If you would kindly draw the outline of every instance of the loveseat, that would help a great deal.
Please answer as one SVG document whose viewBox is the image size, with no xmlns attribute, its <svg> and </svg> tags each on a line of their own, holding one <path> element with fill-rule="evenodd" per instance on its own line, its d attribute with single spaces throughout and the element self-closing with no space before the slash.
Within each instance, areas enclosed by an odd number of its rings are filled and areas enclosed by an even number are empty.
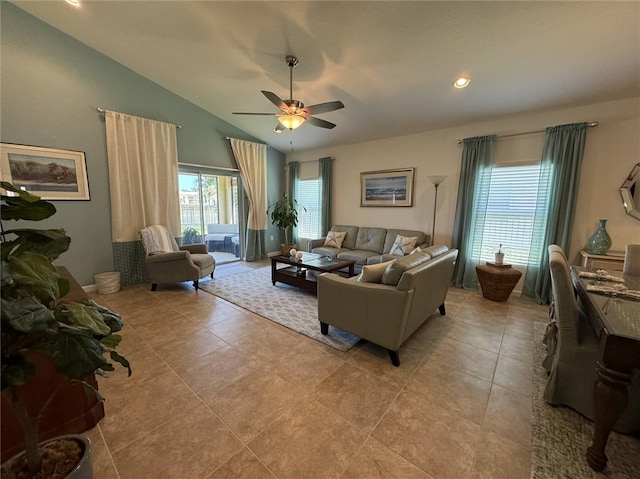
<svg viewBox="0 0 640 479">
<path fill-rule="evenodd" d="M 435 312 L 437 307 L 444 316 L 446 297 L 458 251 L 442 245 L 429 247 L 401 258 L 379 264 L 364 265 L 360 276 L 347 278 L 331 273 L 323 273 L 318 278 L 317 292 L 318 300 L 318 315 L 322 334 L 330 334 L 329 325 L 351 333 L 387 349 L 393 364 L 399 367 L 400 361 L 398 350 L 405 340 Z"/>
<path fill-rule="evenodd" d="M 334 225 L 326 237 L 307 241 L 307 251 L 347 260 L 355 260 L 355 272 L 359 273 L 364 265 L 371 264 L 377 264 L 392 260 L 409 253 L 417 247 L 424 249 L 428 246 L 430 236 L 421 231 L 400 229 L 390 229 L 375 227 L 362 227 L 346 225 Z M 415 238 L 414 242 L 405 243 L 402 255 L 396 247 L 396 254 L 392 254 L 398 236 L 406 239 Z M 327 246 L 327 239 L 336 233 L 344 233 L 341 242 L 333 243 L 337 246 Z"/>
</svg>

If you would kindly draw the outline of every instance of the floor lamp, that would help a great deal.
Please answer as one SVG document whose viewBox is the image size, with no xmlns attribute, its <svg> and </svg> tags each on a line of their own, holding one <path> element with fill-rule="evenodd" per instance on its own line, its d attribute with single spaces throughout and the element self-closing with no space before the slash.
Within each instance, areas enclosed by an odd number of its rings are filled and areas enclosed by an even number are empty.
<svg viewBox="0 0 640 479">
<path fill-rule="evenodd" d="M 434 239 L 436 219 L 437 204 L 438 188 L 441 183 L 448 177 L 446 176 L 428 176 L 429 180 L 431 181 L 435 188 L 434 207 L 433 212 L 433 216 L 432 233 L 430 241 L 430 245 L 434 245 Z"/>
</svg>

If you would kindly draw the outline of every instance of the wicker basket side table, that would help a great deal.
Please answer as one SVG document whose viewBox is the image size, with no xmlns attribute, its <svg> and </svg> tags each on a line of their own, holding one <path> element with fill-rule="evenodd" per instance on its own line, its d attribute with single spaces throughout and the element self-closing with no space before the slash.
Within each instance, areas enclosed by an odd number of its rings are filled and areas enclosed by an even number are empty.
<svg viewBox="0 0 640 479">
<path fill-rule="evenodd" d="M 483 296 L 488 299 L 494 301 L 507 301 L 515 286 L 518 282 L 522 274 L 521 272 L 513 268 L 508 264 L 497 265 L 492 263 L 488 263 L 485 265 L 477 265 L 476 271 L 481 288 Z"/>
</svg>

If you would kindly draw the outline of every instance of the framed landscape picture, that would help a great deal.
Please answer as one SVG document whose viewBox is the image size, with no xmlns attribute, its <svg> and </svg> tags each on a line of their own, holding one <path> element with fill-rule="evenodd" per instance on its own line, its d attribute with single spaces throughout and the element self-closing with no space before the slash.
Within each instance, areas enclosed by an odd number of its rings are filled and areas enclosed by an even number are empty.
<svg viewBox="0 0 640 479">
<path fill-rule="evenodd" d="M 388 206 L 403 207 L 408 207 L 412 206 L 413 200 L 413 194 L 414 168 L 399 169 L 364 172 L 360 173 L 361 181 L 361 206 L 373 206 L 384 207 Z"/>
<path fill-rule="evenodd" d="M 90 200 L 86 166 L 85 152 L 14 144 L 0 143 L 0 179 L 10 182 L 16 187 L 37 195 L 46 200 Z"/>
</svg>

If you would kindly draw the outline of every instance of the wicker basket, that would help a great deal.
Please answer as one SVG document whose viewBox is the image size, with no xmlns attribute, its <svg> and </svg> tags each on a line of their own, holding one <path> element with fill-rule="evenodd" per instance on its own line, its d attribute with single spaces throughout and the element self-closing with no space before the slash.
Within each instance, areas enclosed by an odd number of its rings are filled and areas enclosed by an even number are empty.
<svg viewBox="0 0 640 479">
<path fill-rule="evenodd" d="M 476 271 L 481 288 L 484 297 L 493 301 L 507 301 L 515 286 L 518 282 L 522 274 L 521 272 L 510 267 L 510 265 L 501 265 L 498 267 L 494 265 L 480 265 L 476 267 Z"/>
</svg>

